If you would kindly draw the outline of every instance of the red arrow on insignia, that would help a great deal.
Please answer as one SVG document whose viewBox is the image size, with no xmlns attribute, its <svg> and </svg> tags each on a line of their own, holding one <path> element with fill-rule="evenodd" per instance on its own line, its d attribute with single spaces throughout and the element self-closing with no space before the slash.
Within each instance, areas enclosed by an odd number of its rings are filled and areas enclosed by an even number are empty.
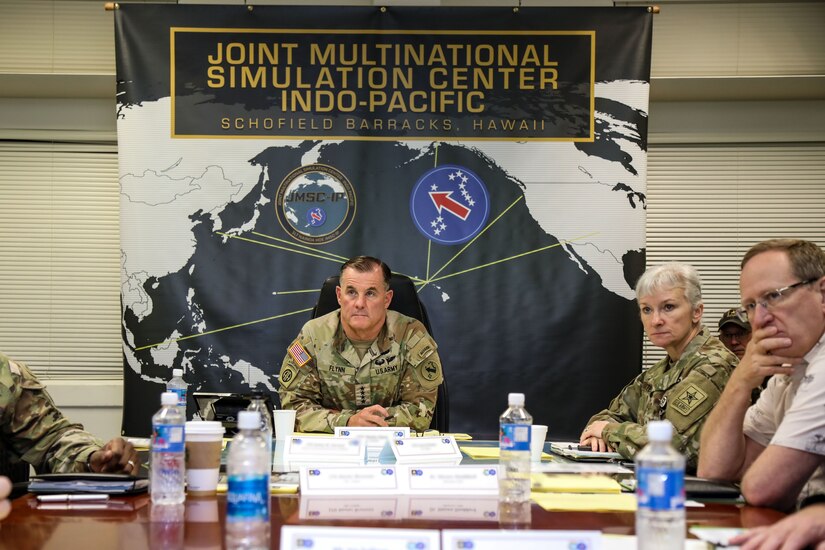
<svg viewBox="0 0 825 550">
<path fill-rule="evenodd" d="M 444 209 L 463 220 L 466 220 L 470 213 L 470 209 L 451 198 L 452 191 L 446 192 L 428 192 L 433 202 L 439 213 Z"/>
</svg>

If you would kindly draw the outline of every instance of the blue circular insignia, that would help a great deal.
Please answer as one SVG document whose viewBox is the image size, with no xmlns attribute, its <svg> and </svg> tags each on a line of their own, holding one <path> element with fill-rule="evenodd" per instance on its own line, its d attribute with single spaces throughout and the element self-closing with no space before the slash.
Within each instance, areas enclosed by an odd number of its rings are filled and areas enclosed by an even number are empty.
<svg viewBox="0 0 825 550">
<path fill-rule="evenodd" d="M 319 207 L 315 207 L 307 211 L 306 216 L 306 220 L 308 225 L 314 227 L 319 227 L 323 225 L 326 220 L 326 213 L 323 209 Z"/>
<path fill-rule="evenodd" d="M 429 170 L 418 180 L 411 194 L 410 205 L 411 216 L 418 230 L 430 240 L 443 244 L 459 244 L 470 240 L 482 230 L 488 218 L 490 207 L 489 195 L 486 187 L 479 177 L 467 168 L 453 165 L 444 165 Z"/>
</svg>

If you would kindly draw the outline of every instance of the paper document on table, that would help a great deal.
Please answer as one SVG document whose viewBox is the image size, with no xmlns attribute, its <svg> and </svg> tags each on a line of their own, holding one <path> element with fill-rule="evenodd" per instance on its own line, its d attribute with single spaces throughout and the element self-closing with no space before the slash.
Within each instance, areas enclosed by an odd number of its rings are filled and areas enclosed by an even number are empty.
<svg viewBox="0 0 825 550">
<path fill-rule="evenodd" d="M 604 533 L 602 540 L 602 550 L 637 550 L 637 537 L 632 535 L 618 535 Z M 708 545 L 704 541 L 691 539 L 685 539 L 684 550 L 708 550 Z"/>
<path fill-rule="evenodd" d="M 626 493 L 602 494 L 562 493 L 537 493 L 532 493 L 532 500 L 548 511 L 583 511 L 612 512 L 616 511 L 635 512 L 636 508 L 636 498 L 634 494 Z"/>
<path fill-rule="evenodd" d="M 482 447 L 465 445 L 460 447 L 460 450 L 473 459 L 500 459 L 499 447 Z M 553 459 L 552 455 L 546 453 L 542 453 L 542 459 Z"/>
<path fill-rule="evenodd" d="M 616 452 L 596 452 L 589 450 L 580 450 L 578 442 L 565 441 L 563 442 L 551 442 L 551 450 L 556 453 L 573 460 L 599 460 L 622 459 L 621 455 Z"/>
<path fill-rule="evenodd" d="M 620 493 L 622 488 L 620 484 L 612 478 L 602 475 L 556 474 L 533 473 L 531 477 L 533 491 L 543 492 L 564 493 Z"/>
</svg>

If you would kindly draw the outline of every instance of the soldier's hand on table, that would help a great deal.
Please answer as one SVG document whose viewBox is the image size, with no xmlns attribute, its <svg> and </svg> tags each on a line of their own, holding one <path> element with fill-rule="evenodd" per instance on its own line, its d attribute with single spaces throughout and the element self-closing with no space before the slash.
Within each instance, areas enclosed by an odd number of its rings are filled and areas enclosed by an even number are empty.
<svg viewBox="0 0 825 550">
<path fill-rule="evenodd" d="M 590 445 L 592 451 L 602 452 L 611 451 L 612 450 L 604 439 L 602 439 L 601 435 L 604 428 L 608 423 L 607 421 L 597 421 L 587 426 L 580 437 L 580 445 Z"/>
<path fill-rule="evenodd" d="M 132 444 L 121 438 L 115 438 L 110 441 L 101 449 L 92 453 L 89 463 L 93 472 L 117 473 L 136 475 L 140 472 L 141 462 L 137 453 Z"/>
<path fill-rule="evenodd" d="M 385 419 L 389 416 L 388 411 L 383 407 L 379 405 L 373 405 L 360 410 L 348 420 L 347 425 L 353 427 L 376 427 L 374 426 L 385 427 L 389 426 Z"/>
<path fill-rule="evenodd" d="M 7 498 L 11 491 L 12 485 L 9 478 L 0 475 L 0 520 L 4 519 L 9 513 L 11 509 L 11 503 Z"/>
</svg>

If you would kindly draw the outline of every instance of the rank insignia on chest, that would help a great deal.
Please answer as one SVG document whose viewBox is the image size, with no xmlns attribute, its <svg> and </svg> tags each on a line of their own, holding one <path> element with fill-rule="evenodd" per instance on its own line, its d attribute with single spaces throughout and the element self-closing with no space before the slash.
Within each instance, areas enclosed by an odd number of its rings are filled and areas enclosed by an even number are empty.
<svg viewBox="0 0 825 550">
<path fill-rule="evenodd" d="M 356 407 L 363 407 L 371 405 L 370 398 L 371 393 L 369 384 L 357 384 L 354 389 L 355 393 Z"/>
<path fill-rule="evenodd" d="M 681 414 L 686 415 L 690 414 L 694 409 L 707 399 L 707 394 L 694 384 L 689 384 L 687 388 L 682 391 L 672 402 L 673 405 Z"/>
<path fill-rule="evenodd" d="M 288 349 L 289 354 L 298 367 L 302 366 L 309 362 L 311 358 L 304 348 L 300 342 L 296 340 Z"/>
</svg>

